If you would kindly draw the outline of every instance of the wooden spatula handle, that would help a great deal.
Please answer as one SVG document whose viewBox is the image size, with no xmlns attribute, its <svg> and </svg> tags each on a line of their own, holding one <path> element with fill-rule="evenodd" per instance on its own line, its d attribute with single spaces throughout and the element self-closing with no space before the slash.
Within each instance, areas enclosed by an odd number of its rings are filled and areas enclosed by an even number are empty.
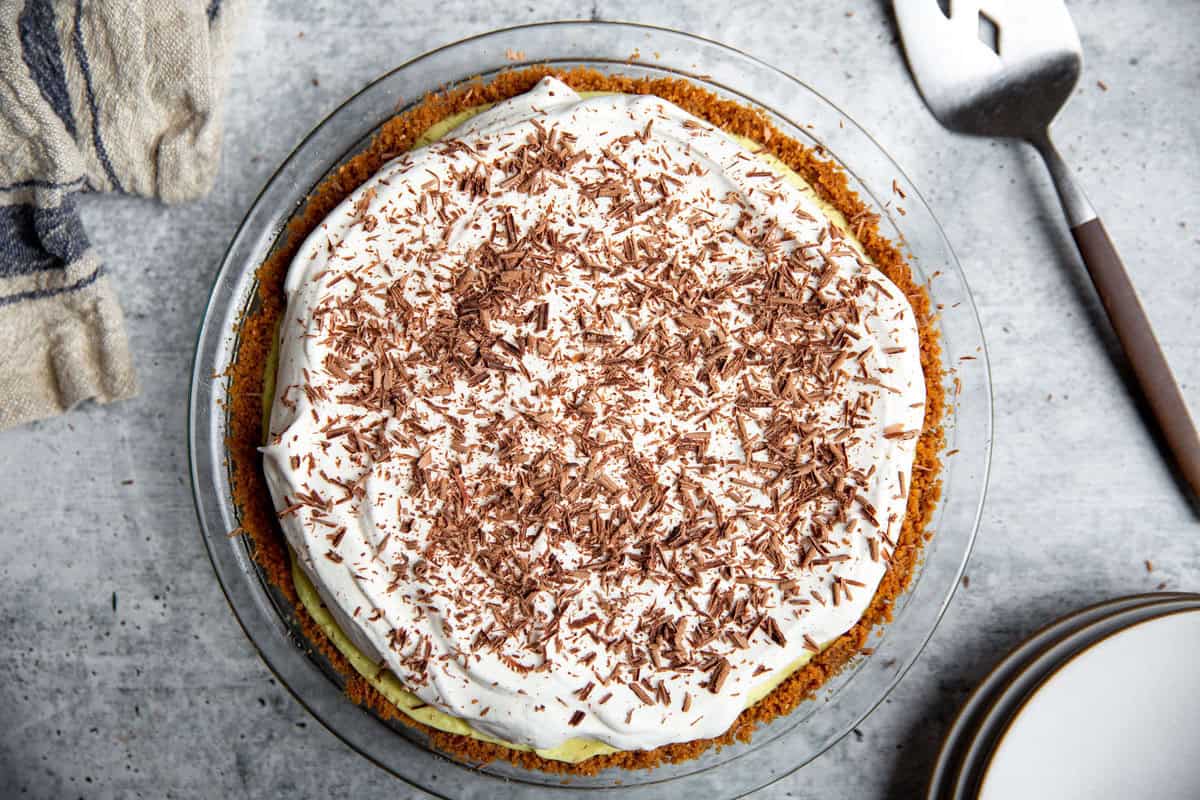
<svg viewBox="0 0 1200 800">
<path fill-rule="evenodd" d="M 1100 298 L 1147 402 L 1168 446 L 1175 458 L 1183 477 L 1194 493 L 1200 497 L 1200 440 L 1186 404 L 1121 260 L 1100 219 L 1093 218 L 1070 229 Z"/>
</svg>

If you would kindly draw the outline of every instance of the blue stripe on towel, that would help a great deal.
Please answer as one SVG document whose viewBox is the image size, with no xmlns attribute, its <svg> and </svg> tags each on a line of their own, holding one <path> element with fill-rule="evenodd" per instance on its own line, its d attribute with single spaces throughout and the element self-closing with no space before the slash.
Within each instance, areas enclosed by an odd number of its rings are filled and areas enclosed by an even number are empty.
<svg viewBox="0 0 1200 800">
<path fill-rule="evenodd" d="M 58 40 L 54 6 L 51 0 L 28 0 L 18 18 L 18 33 L 23 59 L 42 96 L 62 122 L 72 138 L 76 138 L 77 130 L 66 80 L 60 45 Z"/>
<path fill-rule="evenodd" d="M 5 185 L 0 185 L 0 191 L 14 191 L 33 188 L 69 190 L 73 191 L 85 186 L 92 188 L 88 185 L 86 176 L 81 176 L 69 181 L 56 181 L 37 179 L 24 180 Z"/>
<path fill-rule="evenodd" d="M 0 279 L 48 270 L 64 268 L 79 258 L 87 248 L 89 244 L 72 197 L 67 195 L 58 207 L 40 208 L 26 204 L 0 205 Z"/>
<path fill-rule="evenodd" d="M 213 23 L 219 13 L 222 0 L 210 0 L 210 1 L 207 7 L 207 18 L 210 25 Z"/>
<path fill-rule="evenodd" d="M 0 298 L 0 308 L 9 305 L 22 301 L 42 299 L 59 295 L 78 290 L 90 285 L 105 273 L 103 265 L 99 265 L 94 271 L 71 284 L 55 288 L 31 290 L 14 294 Z"/>
<path fill-rule="evenodd" d="M 124 192 L 110 161 L 101 136 L 100 125 L 91 72 L 83 40 L 81 24 L 82 14 L 82 0 L 76 0 L 74 28 L 72 40 L 75 54 L 83 74 L 87 99 L 92 118 L 93 143 L 98 157 L 115 191 Z"/>
</svg>

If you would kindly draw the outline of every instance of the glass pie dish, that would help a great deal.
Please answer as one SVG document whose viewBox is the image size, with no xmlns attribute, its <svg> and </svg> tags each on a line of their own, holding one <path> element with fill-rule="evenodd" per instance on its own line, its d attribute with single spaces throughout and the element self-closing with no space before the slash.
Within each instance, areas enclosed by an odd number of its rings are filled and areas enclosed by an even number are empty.
<svg viewBox="0 0 1200 800">
<path fill-rule="evenodd" d="M 920 654 L 954 592 L 973 542 L 985 492 L 992 433 L 990 384 L 980 325 L 960 268 L 933 214 L 901 170 L 862 128 L 813 90 L 792 77 L 724 45 L 676 31 L 624 23 L 560 22 L 510 28 L 466 39 L 431 52 L 393 70 L 354 95 L 313 130 L 272 176 L 244 219 L 221 264 L 200 331 L 192 376 L 188 435 L 194 495 L 203 536 L 219 580 L 237 618 L 271 670 L 317 719 L 355 750 L 412 785 L 439 796 L 533 798 L 568 792 L 653 798 L 700 792 L 714 798 L 739 796 L 776 781 L 813 759 L 851 730 L 882 701 Z M 283 230 L 316 185 L 366 146 L 381 124 L 431 92 L 533 63 L 564 69 L 581 66 L 624 76 L 683 78 L 720 96 L 761 110 L 788 136 L 820 151 L 849 175 L 850 186 L 880 214 L 879 230 L 903 249 L 916 278 L 925 284 L 937 309 L 947 398 L 942 496 L 929 527 L 933 532 L 907 590 L 896 601 L 893 621 L 875 630 L 871 654 L 858 657 L 794 711 L 758 728 L 752 740 L 709 750 L 692 760 L 642 771 L 606 770 L 594 776 L 563 776 L 528 770 L 505 762 L 467 764 L 434 750 L 423 733 L 398 722 L 385 721 L 344 697 L 342 676 L 310 644 L 295 622 L 289 602 L 257 567 L 248 538 L 228 536 L 240 526 L 226 448 L 229 426 L 227 372 L 240 348 L 239 322 L 257 299 L 256 269 L 280 243 Z"/>
</svg>

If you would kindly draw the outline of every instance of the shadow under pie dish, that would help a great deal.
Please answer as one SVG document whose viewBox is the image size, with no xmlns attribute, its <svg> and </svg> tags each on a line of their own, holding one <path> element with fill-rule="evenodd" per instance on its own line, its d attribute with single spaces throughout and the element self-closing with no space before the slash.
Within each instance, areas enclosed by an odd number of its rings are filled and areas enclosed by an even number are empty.
<svg viewBox="0 0 1200 800">
<path fill-rule="evenodd" d="M 791 711 L 849 663 L 910 581 L 939 491 L 945 382 L 929 297 L 839 169 L 750 108 L 679 77 L 651 78 L 548 65 L 505 70 L 428 97 L 384 123 L 370 142 L 317 184 L 257 273 L 256 302 L 239 321 L 237 353 L 229 371 L 228 453 L 243 539 L 301 635 L 339 675 L 348 695 L 378 716 L 415 726 L 437 750 L 470 763 L 506 760 L 521 768 L 578 774 L 688 762 Z"/>
</svg>

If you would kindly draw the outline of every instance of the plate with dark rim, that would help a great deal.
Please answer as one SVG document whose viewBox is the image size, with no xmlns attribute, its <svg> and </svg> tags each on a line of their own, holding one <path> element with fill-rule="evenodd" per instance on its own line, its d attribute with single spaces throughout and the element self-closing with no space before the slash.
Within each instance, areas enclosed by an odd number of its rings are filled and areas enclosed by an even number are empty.
<svg viewBox="0 0 1200 800">
<path fill-rule="evenodd" d="M 1003 729 L 1034 688 L 1068 658 L 1090 646 L 1097 639 L 1131 624 L 1180 609 L 1200 606 L 1200 595 L 1184 593 L 1153 593 L 1112 599 L 1078 610 L 1040 629 L 1015 648 L 994 668 L 969 697 L 946 735 L 931 777 L 927 800 L 947 800 L 976 797 L 982 772 Z"/>
</svg>

